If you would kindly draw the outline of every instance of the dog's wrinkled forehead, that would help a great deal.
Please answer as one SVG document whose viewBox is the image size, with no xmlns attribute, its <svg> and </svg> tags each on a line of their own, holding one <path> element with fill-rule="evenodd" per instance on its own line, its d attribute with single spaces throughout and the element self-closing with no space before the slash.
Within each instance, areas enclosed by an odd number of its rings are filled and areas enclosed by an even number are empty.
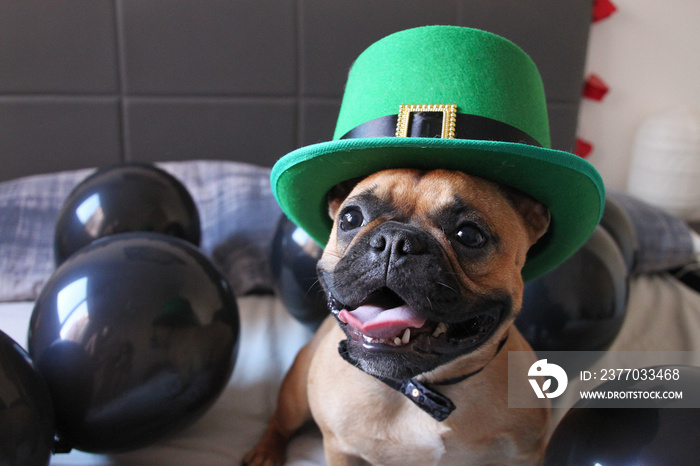
<svg viewBox="0 0 700 466">
<path fill-rule="evenodd" d="M 476 208 L 491 206 L 503 198 L 498 184 L 458 172 L 443 170 L 434 170 L 425 172 L 417 170 L 386 170 L 369 176 L 356 185 L 347 200 L 371 202 L 379 210 L 390 210 L 396 214 L 407 216 L 430 216 L 439 211 L 450 210 L 466 205 Z"/>
</svg>

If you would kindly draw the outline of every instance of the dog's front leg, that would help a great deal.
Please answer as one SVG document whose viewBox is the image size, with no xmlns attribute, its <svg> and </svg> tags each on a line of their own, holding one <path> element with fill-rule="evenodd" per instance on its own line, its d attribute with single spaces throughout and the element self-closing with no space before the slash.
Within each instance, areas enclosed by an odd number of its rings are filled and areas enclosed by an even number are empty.
<svg viewBox="0 0 700 466">
<path fill-rule="evenodd" d="M 354 456 L 350 456 L 342 452 L 337 446 L 335 437 L 324 433 L 323 446 L 324 444 L 324 454 L 327 466 L 371 466 L 369 463 L 358 457 Z"/>
<path fill-rule="evenodd" d="M 311 360 L 322 337 L 331 328 L 336 324 L 329 318 L 319 329 L 312 340 L 300 350 L 283 381 L 279 392 L 277 408 L 270 420 L 267 428 L 261 439 L 254 448 L 245 455 L 242 464 L 249 466 L 275 466 L 284 464 L 286 446 L 292 436 L 306 423 L 312 419 L 308 398 L 307 381 Z"/>
<path fill-rule="evenodd" d="M 311 417 L 307 395 L 306 380 L 311 351 L 311 342 L 301 349 L 289 371 L 283 380 L 278 397 L 278 402 L 276 410 L 269 422 L 267 429 L 258 443 L 244 458 L 242 464 L 250 466 L 275 466 L 284 464 L 286 446 L 292 435 L 308 421 Z"/>
</svg>

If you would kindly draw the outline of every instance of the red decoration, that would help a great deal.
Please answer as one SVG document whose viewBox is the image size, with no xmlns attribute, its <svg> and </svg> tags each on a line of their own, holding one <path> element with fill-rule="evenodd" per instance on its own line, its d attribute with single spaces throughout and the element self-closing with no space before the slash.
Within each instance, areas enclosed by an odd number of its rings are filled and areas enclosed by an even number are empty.
<svg viewBox="0 0 700 466">
<path fill-rule="evenodd" d="M 579 157 L 586 158 L 591 153 L 593 149 L 593 145 L 589 142 L 581 138 L 577 138 L 574 151 L 576 155 L 581 156 Z"/>
<path fill-rule="evenodd" d="M 583 95 L 587 98 L 598 101 L 602 100 L 609 90 L 609 88 L 605 82 L 598 76 L 592 73 L 586 80 L 584 84 Z"/>
<path fill-rule="evenodd" d="M 595 0 L 593 7 L 593 22 L 600 21 L 608 17 L 617 11 L 617 7 L 609 0 Z"/>
</svg>

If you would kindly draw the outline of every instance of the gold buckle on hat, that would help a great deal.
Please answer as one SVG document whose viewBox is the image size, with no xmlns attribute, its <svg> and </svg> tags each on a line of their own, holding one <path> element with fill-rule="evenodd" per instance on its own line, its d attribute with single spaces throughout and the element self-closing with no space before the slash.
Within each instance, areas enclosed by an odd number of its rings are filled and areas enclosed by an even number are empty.
<svg viewBox="0 0 700 466">
<path fill-rule="evenodd" d="M 408 130 L 411 113 L 424 112 L 441 112 L 443 117 L 442 124 L 441 138 L 446 139 L 454 139 L 455 135 L 456 113 L 457 105 L 447 105 L 442 104 L 438 105 L 400 105 L 396 128 L 396 137 L 408 137 Z"/>
</svg>

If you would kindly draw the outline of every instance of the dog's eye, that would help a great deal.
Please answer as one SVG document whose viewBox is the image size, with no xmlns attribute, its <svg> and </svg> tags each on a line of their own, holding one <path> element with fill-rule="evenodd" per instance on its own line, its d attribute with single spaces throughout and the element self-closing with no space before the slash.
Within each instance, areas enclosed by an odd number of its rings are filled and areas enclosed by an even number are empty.
<svg viewBox="0 0 700 466">
<path fill-rule="evenodd" d="M 364 219 L 362 213 L 357 209 L 351 209 L 344 212 L 341 216 L 339 220 L 339 226 L 343 231 L 347 231 L 355 229 L 359 227 L 363 224 Z"/>
<path fill-rule="evenodd" d="M 470 224 L 464 224 L 457 230 L 455 234 L 459 242 L 468 247 L 473 248 L 481 248 L 486 242 L 486 236 L 477 226 Z"/>
</svg>

